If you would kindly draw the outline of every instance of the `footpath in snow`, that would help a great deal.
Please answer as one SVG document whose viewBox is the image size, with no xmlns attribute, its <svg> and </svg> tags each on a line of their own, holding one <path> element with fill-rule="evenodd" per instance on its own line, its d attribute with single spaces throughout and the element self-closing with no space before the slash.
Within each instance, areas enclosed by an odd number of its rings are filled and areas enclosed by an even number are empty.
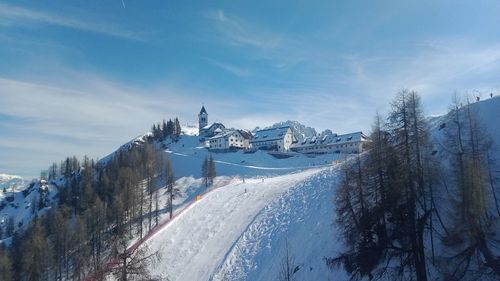
<svg viewBox="0 0 500 281">
<path fill-rule="evenodd" d="M 171 280 L 209 280 L 222 266 L 234 247 L 240 240 L 241 236 L 249 229 L 258 214 L 286 191 L 309 178 L 331 168 L 323 168 L 321 169 L 312 169 L 299 173 L 264 179 L 249 179 L 220 188 L 208 194 L 150 239 L 147 243 L 151 250 L 159 250 L 162 256 L 162 261 L 151 269 L 153 274 L 166 276 Z"/>
</svg>

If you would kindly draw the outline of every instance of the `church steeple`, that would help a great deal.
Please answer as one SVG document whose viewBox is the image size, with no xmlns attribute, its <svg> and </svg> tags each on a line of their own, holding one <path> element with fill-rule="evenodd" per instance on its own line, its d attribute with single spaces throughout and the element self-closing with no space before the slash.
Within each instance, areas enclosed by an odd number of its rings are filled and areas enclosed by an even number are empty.
<svg viewBox="0 0 500 281">
<path fill-rule="evenodd" d="M 198 113 L 199 121 L 199 132 L 201 133 L 202 128 L 208 125 L 208 114 L 204 106 L 202 106 L 202 107 L 199 114 Z"/>
<path fill-rule="evenodd" d="M 199 114 L 201 115 L 202 114 L 207 114 L 207 112 L 204 106 L 202 106 L 202 107 Z"/>
</svg>

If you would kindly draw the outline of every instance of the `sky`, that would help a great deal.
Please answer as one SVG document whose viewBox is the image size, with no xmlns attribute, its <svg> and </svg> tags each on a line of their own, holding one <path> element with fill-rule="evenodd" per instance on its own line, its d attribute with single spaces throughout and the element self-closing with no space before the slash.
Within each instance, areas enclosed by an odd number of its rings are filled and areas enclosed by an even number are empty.
<svg viewBox="0 0 500 281">
<path fill-rule="evenodd" d="M 296 120 L 319 131 L 326 129 L 339 133 L 358 131 L 368 132 L 376 112 L 387 113 L 391 99 L 402 89 L 415 90 L 421 95 L 426 113 L 432 115 L 445 114 L 453 94 L 487 97 L 491 93 L 498 94 L 500 85 L 500 1 L 439 1 L 433 0 L 383 1 L 194 1 L 84 0 L 10 1 L 0 0 L 0 172 L 34 178 L 51 164 L 69 156 L 102 158 L 127 141 L 148 131 L 153 123 L 168 118 L 179 117 L 181 123 L 195 123 L 202 104 L 207 108 L 210 122 L 222 122 L 228 127 L 251 129 L 268 126 L 280 121 Z"/>
</svg>

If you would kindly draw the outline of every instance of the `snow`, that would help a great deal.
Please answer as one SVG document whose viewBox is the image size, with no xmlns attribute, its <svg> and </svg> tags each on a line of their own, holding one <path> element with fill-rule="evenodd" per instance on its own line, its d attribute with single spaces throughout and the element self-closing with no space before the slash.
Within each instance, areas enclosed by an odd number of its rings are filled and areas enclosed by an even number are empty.
<svg viewBox="0 0 500 281">
<path fill-rule="evenodd" d="M 50 184 L 45 181 L 33 181 L 29 184 L 24 180 L 21 177 L 2 174 L 0 185 L 6 186 L 6 192 L 3 192 L 3 186 L 0 192 L 0 227 L 6 229 L 9 218 L 13 219 L 15 229 L 21 228 L 26 226 L 33 216 L 32 209 L 32 203 L 39 204 L 40 200 L 40 196 L 44 196 L 45 200 L 44 201 L 45 207 L 40 209 L 37 204 L 33 209 L 39 216 L 51 208 L 57 193 L 57 187 L 54 185 L 55 181 Z M 4 242 L 9 243 L 8 237 L 0 237 L 4 238 Z M 4 183 L 3 179 L 11 179 L 5 182 Z M 10 188 L 7 184 L 10 184 Z M 2 241 L 0 238 L 0 244 Z"/>
<path fill-rule="evenodd" d="M 217 174 L 231 178 L 230 184 L 215 190 L 180 214 L 175 220 L 149 240 L 150 251 L 159 250 L 163 257 L 162 263 L 151 268 L 153 273 L 167 276 L 172 280 L 277 280 L 280 272 L 287 243 L 295 266 L 299 266 L 294 280 L 349 280 L 349 276 L 341 269 L 330 270 L 325 266 L 324 257 L 334 257 L 342 248 L 342 240 L 335 226 L 335 207 L 333 203 L 335 184 L 339 177 L 339 167 L 322 167 L 338 160 L 345 160 L 347 156 L 331 155 L 321 155 L 314 158 L 298 155 L 288 159 L 276 159 L 259 150 L 256 154 L 230 153 L 213 154 L 217 162 Z M 179 175 L 191 174 L 196 179 L 198 175 L 195 167 L 201 167 L 201 161 L 210 152 L 197 146 L 195 139 L 184 138 L 180 142 L 169 146 L 170 156 Z M 482 124 L 496 141 L 500 138 L 498 123 L 500 119 L 500 97 L 472 104 Z M 450 118 L 443 116 L 431 120 L 432 137 L 439 138 L 439 125 Z M 499 158 L 500 154 L 497 146 L 495 155 Z M 236 180 L 245 176 L 245 182 Z M 263 183 L 261 177 L 266 177 Z"/>
<path fill-rule="evenodd" d="M 199 147 L 199 141 L 197 137 L 191 136 L 184 136 L 177 142 L 167 143 L 169 156 L 174 166 L 174 174 L 179 178 L 189 176 L 197 178 L 201 177 L 201 166 L 206 156 L 212 155 L 216 162 L 216 171 L 218 176 L 236 176 L 243 177 L 266 176 L 274 176 L 286 174 L 303 170 L 309 168 L 330 165 L 334 162 L 344 160 L 348 155 L 342 154 L 305 155 L 298 153 L 290 153 L 293 157 L 282 159 L 278 159 L 270 155 L 264 151 L 257 151 L 254 153 L 245 153 L 242 151 L 222 153 L 213 153 L 202 147 Z"/>
<path fill-rule="evenodd" d="M 214 280 L 218 280 L 216 269 L 221 269 L 225 259 L 239 242 L 243 234 L 250 230 L 257 218 L 261 221 L 260 213 L 268 206 L 272 205 L 274 211 L 278 211 L 282 206 L 276 203 L 282 194 L 307 179 L 321 173 L 330 168 L 316 168 L 301 172 L 267 179 L 255 178 L 235 182 L 209 193 L 193 205 L 165 228 L 154 236 L 148 243 L 151 249 L 158 249 L 162 256 L 162 265 L 151 268 L 153 274 L 166 275 L 172 280 L 207 280 L 214 276 Z"/>
<path fill-rule="evenodd" d="M 198 125 L 187 124 L 183 124 L 182 126 L 181 124 L 181 131 L 183 135 L 192 136 L 198 136 L 199 131 L 198 126 Z"/>
<path fill-rule="evenodd" d="M 3 196 L 3 192 L 1 192 L 5 189 L 8 191 L 17 191 L 21 190 L 27 185 L 27 181 L 26 181 L 21 177 L 16 175 L 12 175 L 0 173 L 0 201 Z"/>
<path fill-rule="evenodd" d="M 216 270 L 211 280 L 266 280 L 277 279 L 280 273 L 287 240 L 293 267 L 299 266 L 299 270 L 294 274 L 295 280 L 338 280 L 347 279 L 345 272 L 332 272 L 326 266 L 323 257 L 329 257 L 338 250 L 339 243 L 332 243 L 338 235 L 332 225 L 334 214 L 334 208 L 332 199 L 334 184 L 338 177 L 338 169 L 327 169 L 296 183 L 294 187 L 288 190 L 261 211 L 248 226 L 226 256 L 225 260 Z"/>
<path fill-rule="evenodd" d="M 200 145 L 197 125 L 182 125 L 183 136 L 177 141 L 167 140 L 164 144 L 168 147 L 166 151 L 172 161 L 177 187 L 181 192 L 174 201 L 176 218 L 146 241 L 152 251 L 160 251 L 162 255 L 161 264 L 150 268 L 153 274 L 167 276 L 171 280 L 277 280 L 280 272 L 287 240 L 294 265 L 299 267 L 294 276 L 296 280 L 349 280 L 343 269 L 329 270 L 322 258 L 335 256 L 342 247 L 341 238 L 335 227 L 335 207 L 333 203 L 335 184 L 339 176 L 339 166 L 334 164 L 345 160 L 350 156 L 341 154 L 307 155 L 292 153 L 290 158 L 278 159 L 263 151 L 252 153 L 235 152 L 225 153 L 212 153 Z M 0 211 L 0 227 L 5 227 L 7 217 L 13 217 L 16 227 L 27 222 L 32 216 L 30 209 L 31 202 L 37 202 L 42 190 L 46 189 L 49 204 L 53 202 L 60 181 L 44 184 L 36 182 L 28 189 L 28 182 L 17 176 L 0 174 L 0 204 L 5 205 Z M 498 119 L 500 120 L 500 96 L 472 104 L 481 122 L 497 143 L 495 150 L 495 158 L 500 160 Z M 202 162 L 207 155 L 212 155 L 216 162 L 217 177 L 214 184 L 217 188 L 210 188 L 200 201 L 194 202 L 196 196 L 207 191 L 200 178 Z M 432 135 L 435 143 L 442 142 L 443 137 L 439 129 L 440 124 L 449 120 L 448 115 L 430 119 Z M 118 149 L 126 149 L 144 142 L 145 136 L 140 136 Z M 160 205 L 164 207 L 167 200 L 166 192 L 163 187 L 160 192 Z M 104 163 L 110 159 L 113 153 L 99 162 Z M 163 211 L 160 219 L 165 220 L 168 215 Z M 302 135 L 308 141 L 313 136 Z M 444 159 L 443 152 L 439 151 L 438 156 Z M 38 212 L 49 210 L 50 205 Z M 317 140 L 326 138 L 324 133 Z M 5 186 L 8 192 L 2 192 Z"/>
</svg>

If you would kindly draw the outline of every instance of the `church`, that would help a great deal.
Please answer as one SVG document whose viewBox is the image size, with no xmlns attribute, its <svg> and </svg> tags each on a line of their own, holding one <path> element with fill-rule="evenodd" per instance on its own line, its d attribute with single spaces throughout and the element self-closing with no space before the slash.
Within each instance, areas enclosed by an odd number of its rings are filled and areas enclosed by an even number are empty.
<svg viewBox="0 0 500 281">
<path fill-rule="evenodd" d="M 226 127 L 221 123 L 217 123 L 217 122 L 210 125 L 208 125 L 208 114 L 204 106 L 202 106 L 202 107 L 199 114 L 198 113 L 199 123 L 199 134 L 200 142 L 205 142 L 207 139 L 225 131 L 226 131 Z"/>
<path fill-rule="evenodd" d="M 235 151 L 240 149 L 244 149 L 248 150 L 251 146 L 250 142 L 252 138 L 252 133 L 246 130 L 228 129 L 221 123 L 213 123 L 209 126 L 208 119 L 208 113 L 203 105 L 198 115 L 199 121 L 199 141 L 210 150 L 216 152 L 224 152 Z"/>
</svg>

